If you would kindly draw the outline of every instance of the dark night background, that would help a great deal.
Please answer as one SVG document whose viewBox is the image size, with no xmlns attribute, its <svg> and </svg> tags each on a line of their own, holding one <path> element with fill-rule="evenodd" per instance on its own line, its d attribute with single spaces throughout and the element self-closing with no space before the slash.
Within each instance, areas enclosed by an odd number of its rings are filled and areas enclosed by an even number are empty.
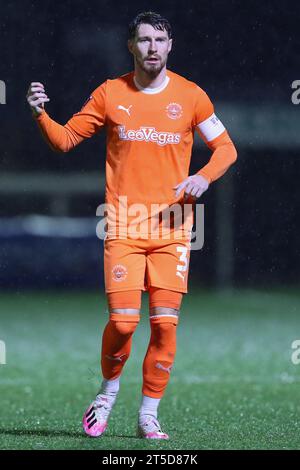
<svg viewBox="0 0 300 470">
<path fill-rule="evenodd" d="M 62 3 L 46 0 L 40 1 L 7 1 L 1 6 L 0 29 L 1 62 L 0 77 L 6 84 L 6 104 L 0 105 L 0 153 L 1 161 L 0 188 L 0 283 L 5 287 L 91 287 L 101 285 L 101 244 L 92 231 L 71 238 L 35 229 L 29 230 L 25 222 L 31 215 L 54 216 L 56 228 L 67 217 L 86 218 L 95 217 L 96 208 L 103 200 L 103 176 L 105 161 L 105 134 L 83 143 L 69 154 L 55 154 L 45 145 L 32 119 L 25 97 L 30 81 L 42 81 L 51 100 L 47 107 L 50 117 L 64 124 L 72 114 L 79 110 L 90 93 L 106 79 L 115 77 L 132 70 L 132 62 L 126 46 L 128 22 L 140 11 L 155 10 L 167 17 L 173 26 L 174 43 L 168 66 L 172 70 L 195 82 L 207 91 L 238 149 L 238 161 L 223 179 L 213 184 L 200 202 L 205 203 L 205 245 L 201 251 L 192 253 L 190 281 L 194 285 L 262 287 L 299 285 L 299 193 L 300 106 L 291 103 L 292 81 L 300 79 L 299 64 L 300 37 L 299 28 L 300 4 L 296 2 L 266 1 L 221 1 L 153 2 L 89 1 L 83 2 L 66 0 Z M 205 164 L 210 153 L 200 143 L 194 150 L 190 174 Z M 69 174 L 78 177 L 77 191 L 66 188 L 66 179 Z M 81 180 L 84 188 L 89 177 L 96 182 L 96 190 L 80 190 Z"/>
</svg>

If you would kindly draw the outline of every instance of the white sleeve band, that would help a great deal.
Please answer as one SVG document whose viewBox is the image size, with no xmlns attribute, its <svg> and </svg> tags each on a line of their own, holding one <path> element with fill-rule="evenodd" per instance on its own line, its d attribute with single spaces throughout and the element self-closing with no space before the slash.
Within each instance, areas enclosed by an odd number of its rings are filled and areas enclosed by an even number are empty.
<svg viewBox="0 0 300 470">
<path fill-rule="evenodd" d="M 225 131 L 225 128 L 222 123 L 214 113 L 209 117 L 209 118 L 202 122 L 197 125 L 196 127 L 198 127 L 201 133 L 207 141 L 211 141 L 220 135 Z"/>
</svg>

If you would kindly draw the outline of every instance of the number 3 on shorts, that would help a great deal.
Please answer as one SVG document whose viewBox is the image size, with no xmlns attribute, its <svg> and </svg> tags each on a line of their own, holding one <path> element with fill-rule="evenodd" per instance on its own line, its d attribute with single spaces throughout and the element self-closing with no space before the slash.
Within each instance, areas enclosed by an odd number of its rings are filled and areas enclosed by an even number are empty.
<svg viewBox="0 0 300 470">
<path fill-rule="evenodd" d="M 187 270 L 188 263 L 187 254 L 188 248 L 186 247 L 181 246 L 177 246 L 176 249 L 177 252 L 180 253 L 179 261 L 183 263 L 184 264 L 177 264 L 176 269 L 176 276 L 180 277 L 184 282 L 185 278 L 184 280 L 185 275 L 182 273 L 185 273 Z"/>
</svg>

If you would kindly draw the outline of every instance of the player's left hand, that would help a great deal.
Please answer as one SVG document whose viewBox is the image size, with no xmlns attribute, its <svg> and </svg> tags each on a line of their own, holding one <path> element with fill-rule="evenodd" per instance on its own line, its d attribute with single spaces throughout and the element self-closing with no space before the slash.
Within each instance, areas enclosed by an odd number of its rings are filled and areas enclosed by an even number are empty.
<svg viewBox="0 0 300 470">
<path fill-rule="evenodd" d="M 175 195 L 177 198 L 183 189 L 184 189 L 184 198 L 191 196 L 198 198 L 208 189 L 209 185 L 209 182 L 202 176 L 197 174 L 195 175 L 190 176 L 173 188 L 176 191 Z"/>
</svg>

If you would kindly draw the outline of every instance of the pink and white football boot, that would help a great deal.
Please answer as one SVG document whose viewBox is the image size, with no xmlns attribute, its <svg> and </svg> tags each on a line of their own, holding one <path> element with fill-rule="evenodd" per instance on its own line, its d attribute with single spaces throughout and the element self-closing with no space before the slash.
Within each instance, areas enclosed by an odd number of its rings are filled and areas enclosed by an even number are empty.
<svg viewBox="0 0 300 470">
<path fill-rule="evenodd" d="M 105 431 L 107 427 L 108 419 L 116 399 L 116 397 L 107 397 L 102 394 L 98 394 L 95 399 L 87 409 L 83 417 L 83 428 L 86 434 L 92 437 L 98 437 L 102 436 Z"/>
<path fill-rule="evenodd" d="M 163 432 L 162 431 L 160 425 L 158 421 L 154 416 L 148 415 L 140 415 L 138 423 L 137 435 L 141 438 L 152 439 L 165 439 L 165 440 L 169 439 L 169 435 Z"/>
</svg>

